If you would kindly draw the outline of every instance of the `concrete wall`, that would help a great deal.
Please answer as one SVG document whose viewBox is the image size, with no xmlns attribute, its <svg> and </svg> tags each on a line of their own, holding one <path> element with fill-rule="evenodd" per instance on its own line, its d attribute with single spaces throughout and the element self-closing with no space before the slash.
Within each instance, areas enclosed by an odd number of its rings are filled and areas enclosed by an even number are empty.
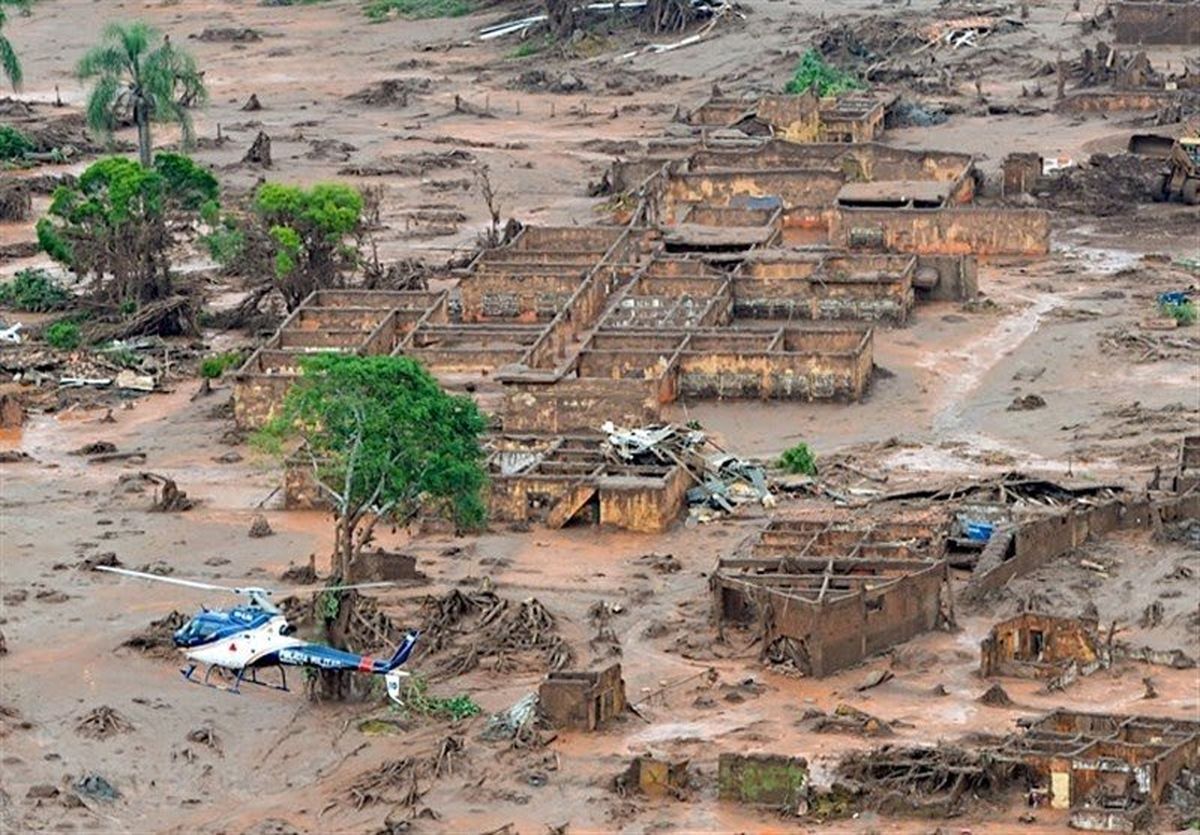
<svg viewBox="0 0 1200 835">
<path fill-rule="evenodd" d="M 686 504 L 685 493 L 693 482 L 682 467 L 675 467 L 663 478 L 640 478 L 625 476 L 604 476 L 597 480 L 601 524 L 637 532 L 656 533 L 665 531 L 678 520 Z"/>
<path fill-rule="evenodd" d="M 595 431 L 608 419 L 620 425 L 641 425 L 657 421 L 660 417 L 656 382 L 586 378 L 582 379 L 565 379 L 552 384 L 514 384 L 505 395 L 503 414 L 504 431 L 509 432 L 547 432 Z"/>
<path fill-rule="evenodd" d="M 892 252 L 908 252 L 921 254 L 992 255 L 1046 255 L 1049 250 L 1049 213 L 1042 210 L 963 208 L 888 210 L 841 208 L 833 211 L 830 216 L 829 239 L 836 246 L 852 248 L 858 238 L 878 236 L 883 248 Z"/>
<path fill-rule="evenodd" d="M 786 210 L 796 207 L 825 207 L 833 202 L 844 181 L 842 173 L 815 169 L 757 169 L 748 168 L 736 170 L 692 172 L 671 175 L 667 182 L 663 199 L 662 221 L 669 224 L 680 222 L 686 209 L 693 203 L 713 204 L 717 207 L 735 205 L 737 201 L 749 197 L 778 197 Z"/>
<path fill-rule="evenodd" d="M 1146 2 L 1140 0 L 1136 2 L 1117 2 L 1113 4 L 1116 42 L 1126 44 L 1162 45 L 1167 44 L 1200 46 L 1200 2 Z"/>
<path fill-rule="evenodd" d="M 244 430 L 260 429 L 275 414 L 294 379 L 294 374 L 277 374 L 239 373 L 235 379 L 233 398 L 234 419 L 237 427 Z"/>
<path fill-rule="evenodd" d="M 981 555 L 962 596 L 967 599 L 974 599 L 1003 587 L 1013 577 L 1022 575 L 1077 548 L 1090 537 L 1099 537 L 1114 530 L 1150 528 L 1154 523 L 1154 515 L 1158 514 L 1164 523 L 1185 519 L 1200 519 L 1200 493 L 1152 500 L 1142 496 L 1117 499 L 1092 508 L 1071 510 L 995 531 Z"/>
<path fill-rule="evenodd" d="M 799 252 L 793 257 L 765 257 L 744 262 L 733 278 L 734 311 L 737 316 L 747 318 L 765 318 L 885 321 L 902 324 L 906 321 L 914 300 L 912 281 L 913 263 L 911 256 L 823 257 L 815 260 L 811 254 Z"/>
<path fill-rule="evenodd" d="M 482 270 L 463 279 L 459 286 L 462 302 L 462 317 L 464 322 L 507 321 L 531 322 L 551 320 L 579 287 L 590 267 L 583 267 L 573 272 L 553 266 L 534 266 L 518 271 L 506 271 L 499 269 Z"/>
<path fill-rule="evenodd" d="M 1066 96 L 1055 104 L 1055 110 L 1062 113 L 1078 114 L 1138 111 L 1154 111 L 1172 104 L 1178 99 L 1175 93 L 1163 91 L 1132 91 L 1130 92 L 1077 92 Z"/>
</svg>

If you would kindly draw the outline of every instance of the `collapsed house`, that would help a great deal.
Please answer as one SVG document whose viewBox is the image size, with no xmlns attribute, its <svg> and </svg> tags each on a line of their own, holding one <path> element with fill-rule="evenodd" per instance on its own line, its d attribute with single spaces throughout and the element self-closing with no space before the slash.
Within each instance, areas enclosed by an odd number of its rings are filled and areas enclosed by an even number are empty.
<svg viewBox="0 0 1200 835">
<path fill-rule="evenodd" d="M 499 436 L 488 440 L 492 451 L 488 459 L 491 519 L 501 522 L 540 522 L 553 529 L 574 523 L 597 524 L 641 532 L 662 532 L 676 522 L 686 505 L 710 505 L 727 512 L 746 500 L 773 504 L 763 469 L 712 446 L 702 432 L 669 426 L 623 429 L 607 424 L 604 438 L 582 435 L 560 436 Z"/>
<path fill-rule="evenodd" d="M 713 611 L 719 630 L 730 624 L 758 630 L 765 660 L 792 665 L 805 676 L 823 677 L 921 633 L 953 623 L 948 568 L 944 558 L 945 516 L 925 511 L 864 521 L 862 513 L 820 511 L 775 517 L 735 555 L 720 558 L 712 577 Z"/>
<path fill-rule="evenodd" d="M 779 216 L 771 218 L 783 246 L 826 246 L 834 249 L 916 254 L 926 256 L 1001 255 L 1042 256 L 1049 250 L 1049 215 L 1043 210 L 975 207 L 976 175 L 972 156 L 962 153 L 905 150 L 872 142 L 799 144 L 776 139 L 746 139 L 724 140 L 672 139 L 649 142 L 643 157 L 617 161 L 609 177 L 614 189 L 640 195 L 648 220 L 665 228 L 679 225 L 711 249 L 721 247 L 727 252 L 748 248 L 744 242 L 758 225 L 744 211 L 774 208 Z M 938 265 L 948 289 L 957 287 L 954 261 Z M 697 222 L 700 217 L 712 218 L 709 223 Z"/>
<path fill-rule="evenodd" d="M 1097 638 L 1098 623 L 1094 620 L 1058 617 L 1034 612 L 1025 612 L 992 626 L 988 636 L 981 643 L 980 675 L 985 678 L 1004 676 L 1043 679 L 1048 681 L 1048 689 L 1060 689 L 1079 676 L 1088 675 L 1106 664 L 1108 656 Z"/>
<path fill-rule="evenodd" d="M 1118 660 L 1127 659 L 1185 669 L 1195 667 L 1196 661 L 1181 650 L 1156 650 L 1149 647 L 1134 647 L 1114 640 L 1116 623 L 1102 638 L 1097 620 L 1091 617 L 1070 618 L 1035 612 L 1024 612 L 994 625 L 980 646 L 980 675 L 985 678 L 1005 676 L 1045 680 L 1047 691 L 1063 690 L 1079 678 L 1108 667 Z"/>
<path fill-rule="evenodd" d="M 766 95 L 752 101 L 715 95 L 688 113 L 687 123 L 705 130 L 730 128 L 752 136 L 775 136 L 792 142 L 855 143 L 874 141 L 883 133 L 886 110 L 894 101 L 896 97 L 882 98 L 865 94 L 843 94 L 835 96 L 820 97 L 811 89 L 799 94 L 778 94 Z"/>
<path fill-rule="evenodd" d="M 1149 821 L 1150 807 L 1163 801 L 1171 785 L 1200 765 L 1200 721 L 1195 720 L 1088 713 L 1060 709 L 1030 722 L 1024 734 L 1008 739 L 994 754 L 1000 759 L 1025 764 L 1035 776 L 1035 794 L 1043 795 L 1054 809 L 1071 809 L 1071 824 L 1077 828 L 1113 831 L 1140 831 Z"/>
</svg>

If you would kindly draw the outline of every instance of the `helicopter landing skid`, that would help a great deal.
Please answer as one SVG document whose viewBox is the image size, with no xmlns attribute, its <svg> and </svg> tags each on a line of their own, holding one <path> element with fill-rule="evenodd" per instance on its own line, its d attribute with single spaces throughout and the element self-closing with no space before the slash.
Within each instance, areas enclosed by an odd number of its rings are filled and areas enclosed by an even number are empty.
<svg viewBox="0 0 1200 835">
<path fill-rule="evenodd" d="M 249 677 L 246 677 L 247 670 L 244 668 L 236 671 L 232 684 L 227 685 L 211 683 L 209 679 L 215 669 L 232 672 L 227 668 L 216 665 L 207 665 L 202 679 L 193 677 L 198 665 L 192 664 L 185 669 L 179 670 L 187 682 L 234 694 L 240 694 L 240 684 L 245 683 L 252 684 L 289 693 L 290 689 L 287 685 L 286 672 L 282 666 L 278 666 L 281 676 L 281 683 L 277 685 L 259 680 L 257 676 L 257 668 L 249 668 Z"/>
</svg>

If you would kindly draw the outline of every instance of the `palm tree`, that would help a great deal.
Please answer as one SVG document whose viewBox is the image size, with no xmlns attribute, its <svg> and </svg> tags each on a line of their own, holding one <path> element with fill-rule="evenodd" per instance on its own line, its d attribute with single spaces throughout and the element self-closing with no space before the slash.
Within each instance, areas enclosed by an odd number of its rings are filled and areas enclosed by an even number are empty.
<svg viewBox="0 0 1200 835">
<path fill-rule="evenodd" d="M 19 89 L 22 81 L 23 75 L 20 63 L 10 41 L 3 35 L 2 30 L 6 20 L 5 6 L 11 6 L 23 11 L 29 8 L 31 0 L 0 0 L 0 68 L 15 90 Z"/>
<path fill-rule="evenodd" d="M 186 51 L 175 48 L 168 39 L 141 21 L 129 24 L 112 23 L 105 30 L 102 43 L 88 52 L 78 64 L 77 73 L 81 80 L 96 79 L 86 104 L 86 119 L 91 127 L 109 136 L 122 120 L 131 119 L 138 128 L 139 157 L 143 166 L 150 167 L 152 148 L 150 122 L 175 122 L 181 126 L 185 146 L 193 139 L 191 118 L 187 111 L 187 105 L 203 103 L 207 97 L 201 74 L 197 71 L 194 60 Z M 184 92 L 181 97 L 175 93 L 181 86 Z"/>
</svg>

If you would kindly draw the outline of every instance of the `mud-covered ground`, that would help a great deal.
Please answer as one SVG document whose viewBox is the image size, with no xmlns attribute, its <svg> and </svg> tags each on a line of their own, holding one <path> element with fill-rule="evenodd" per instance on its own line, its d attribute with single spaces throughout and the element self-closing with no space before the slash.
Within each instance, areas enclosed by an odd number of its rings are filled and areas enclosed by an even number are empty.
<svg viewBox="0 0 1200 835">
<path fill-rule="evenodd" d="M 399 620 L 415 617 L 419 598 L 487 580 L 511 600 L 535 597 L 554 615 L 580 666 L 610 657 L 588 613 L 598 601 L 621 605 L 611 618 L 630 699 L 640 710 L 597 735 L 561 734 L 544 748 L 516 749 L 479 739 L 482 717 L 455 725 L 428 719 L 361 727 L 367 717 L 395 718 L 359 705 L 311 705 L 302 693 L 251 688 L 237 697 L 183 683 L 175 662 L 116 647 L 157 617 L 230 602 L 79 570 L 81 560 L 112 551 L 129 568 L 166 563 L 176 576 L 271 586 L 290 562 L 326 568 L 333 530 L 323 515 L 277 510 L 278 467 L 228 434 L 227 388 L 193 399 L 199 382 L 180 378 L 170 392 L 129 399 L 122 405 L 35 415 L 2 441 L 31 460 L 0 464 L 0 623 L 9 650 L 0 661 L 0 824 L 6 831 L 187 832 L 375 832 L 404 820 L 415 831 L 538 833 L 567 823 L 569 831 L 797 831 L 798 823 L 716 802 L 715 769 L 719 751 L 771 751 L 806 756 L 818 783 L 828 782 L 838 755 L 880 743 L 876 738 L 812 732 L 802 713 L 847 703 L 892 723 L 892 742 L 953 741 L 1014 731 L 1016 720 L 1061 705 L 1110 712 L 1199 717 L 1197 672 L 1123 664 L 1050 695 L 1037 682 L 1005 679 L 1012 706 L 983 706 L 977 647 L 992 623 L 1031 599 L 1060 615 L 1094 604 L 1103 624 L 1121 620 L 1128 640 L 1200 656 L 1195 614 L 1200 611 L 1195 540 L 1115 536 L 1021 579 L 977 610 L 960 608 L 958 632 L 928 634 L 851 670 L 817 682 L 771 672 L 736 633 L 719 645 L 709 617 L 708 571 L 751 530 L 762 510 L 657 536 L 589 530 L 494 532 L 471 538 L 384 532 L 381 545 L 416 555 L 427 582 L 373 595 Z M 5 30 L 25 59 L 27 99 L 79 107 L 84 93 L 70 69 L 107 20 L 141 17 L 189 45 L 205 73 L 213 101 L 197 117 L 201 160 L 216 167 L 227 189 L 249 189 L 261 176 L 302 183 L 334 178 L 384 186 L 382 258 L 421 256 L 436 264 L 471 248 L 488 215 L 473 182 L 475 166 L 487 165 L 508 216 L 536 224 L 595 223 L 600 201 L 586 196 L 614 152 L 665 130 L 679 108 L 697 104 L 717 83 L 726 92 L 778 90 L 816 34 L 840 23 L 867 34 L 882 20 L 917 20 L 977 13 L 918 0 L 909 5 L 750 0 L 698 46 L 616 60 L 645 42 L 677 39 L 603 31 L 568 57 L 552 50 L 518 59 L 515 41 L 477 42 L 477 30 L 515 7 L 446 20 L 371 23 L 347 0 L 283 7 L 207 2 L 96 4 L 70 0 L 41 0 L 31 17 L 11 15 Z M 858 484 L 860 492 L 1014 470 L 1140 485 L 1173 462 L 1179 438 L 1200 424 L 1200 378 L 1194 326 L 1154 349 L 1163 332 L 1142 330 L 1158 292 L 1196 285 L 1198 276 L 1170 260 L 1200 255 L 1197 209 L 1145 203 L 1103 217 L 1065 208 L 1056 215 L 1052 254 L 1036 261 L 992 261 L 980 267 L 981 303 L 920 305 L 909 327 L 875 332 L 876 380 L 863 404 L 679 403 L 677 418 L 698 420 L 732 450 L 766 459 L 802 439 L 821 455 L 844 454 L 861 470 L 887 478 Z M 1051 111 L 1054 81 L 1037 66 L 1095 41 L 1071 21 L 1070 2 L 1031 3 L 1025 26 L 991 36 L 978 50 L 942 51 L 933 58 L 956 68 L 951 90 L 918 96 L 955 110 L 945 124 L 889 132 L 895 144 L 971 151 L 990 175 L 1010 149 L 1076 159 L 1118 149 L 1139 126 L 1127 117 L 1066 117 Z M 1031 824 L 1017 799 L 950 821 L 890 820 L 871 814 L 821 825 L 843 832 L 1057 832 L 1066 827 L 1062 813 L 1038 808 Z M 649 751 L 691 760 L 694 784 L 687 801 L 621 798 L 610 785 L 632 755 Z M 522 658 L 513 670 L 433 678 L 435 694 L 469 693 L 488 712 L 505 709 L 537 686 L 545 667 Z M 363 801 L 360 781 L 387 761 L 433 758 L 447 735 L 464 742 L 448 772 L 420 771 L 416 803 L 402 807 L 399 784 Z M 172 476 L 198 505 L 187 513 L 149 513 L 150 495 L 119 479 L 144 470 Z M 69 452 L 98 439 L 147 455 L 144 463 L 92 463 Z M 102 705 L 115 709 L 129 726 L 100 740 L 79 732 L 78 721 Z M 267 172 L 238 163 L 260 128 L 272 137 L 275 167 Z M 104 777 L 121 795 L 108 801 L 69 787 L 91 773 Z M 225 42 L 191 36 L 225 27 L 256 29 L 258 40 Z M 32 239 L 31 224 L 3 224 L 0 244 Z M 1033 393 L 1045 399 L 1043 409 L 1009 411 L 1013 399 Z M 861 693 L 853 687 L 884 667 L 896 678 Z M 261 511 L 276 533 L 251 540 L 246 531 Z M 351 97 L 392 79 L 383 104 Z M 656 571 L 649 553 L 674 555 L 679 571 Z M 247 343 L 249 335 L 213 333 L 209 345 Z M 1178 64 L 1182 51 L 1162 48 L 1151 60 Z M 0 277 L 41 259 L 0 262 Z M 978 96 L 1025 111 L 991 113 Z M 413 669 L 434 672 L 438 665 L 417 653 Z M 1049 98 L 1021 97 L 1040 80 Z M 252 93 L 264 109 L 240 110 Z M 1159 697 L 1143 699 L 1149 674 Z M 354 174 L 380 165 L 397 173 Z"/>
</svg>

